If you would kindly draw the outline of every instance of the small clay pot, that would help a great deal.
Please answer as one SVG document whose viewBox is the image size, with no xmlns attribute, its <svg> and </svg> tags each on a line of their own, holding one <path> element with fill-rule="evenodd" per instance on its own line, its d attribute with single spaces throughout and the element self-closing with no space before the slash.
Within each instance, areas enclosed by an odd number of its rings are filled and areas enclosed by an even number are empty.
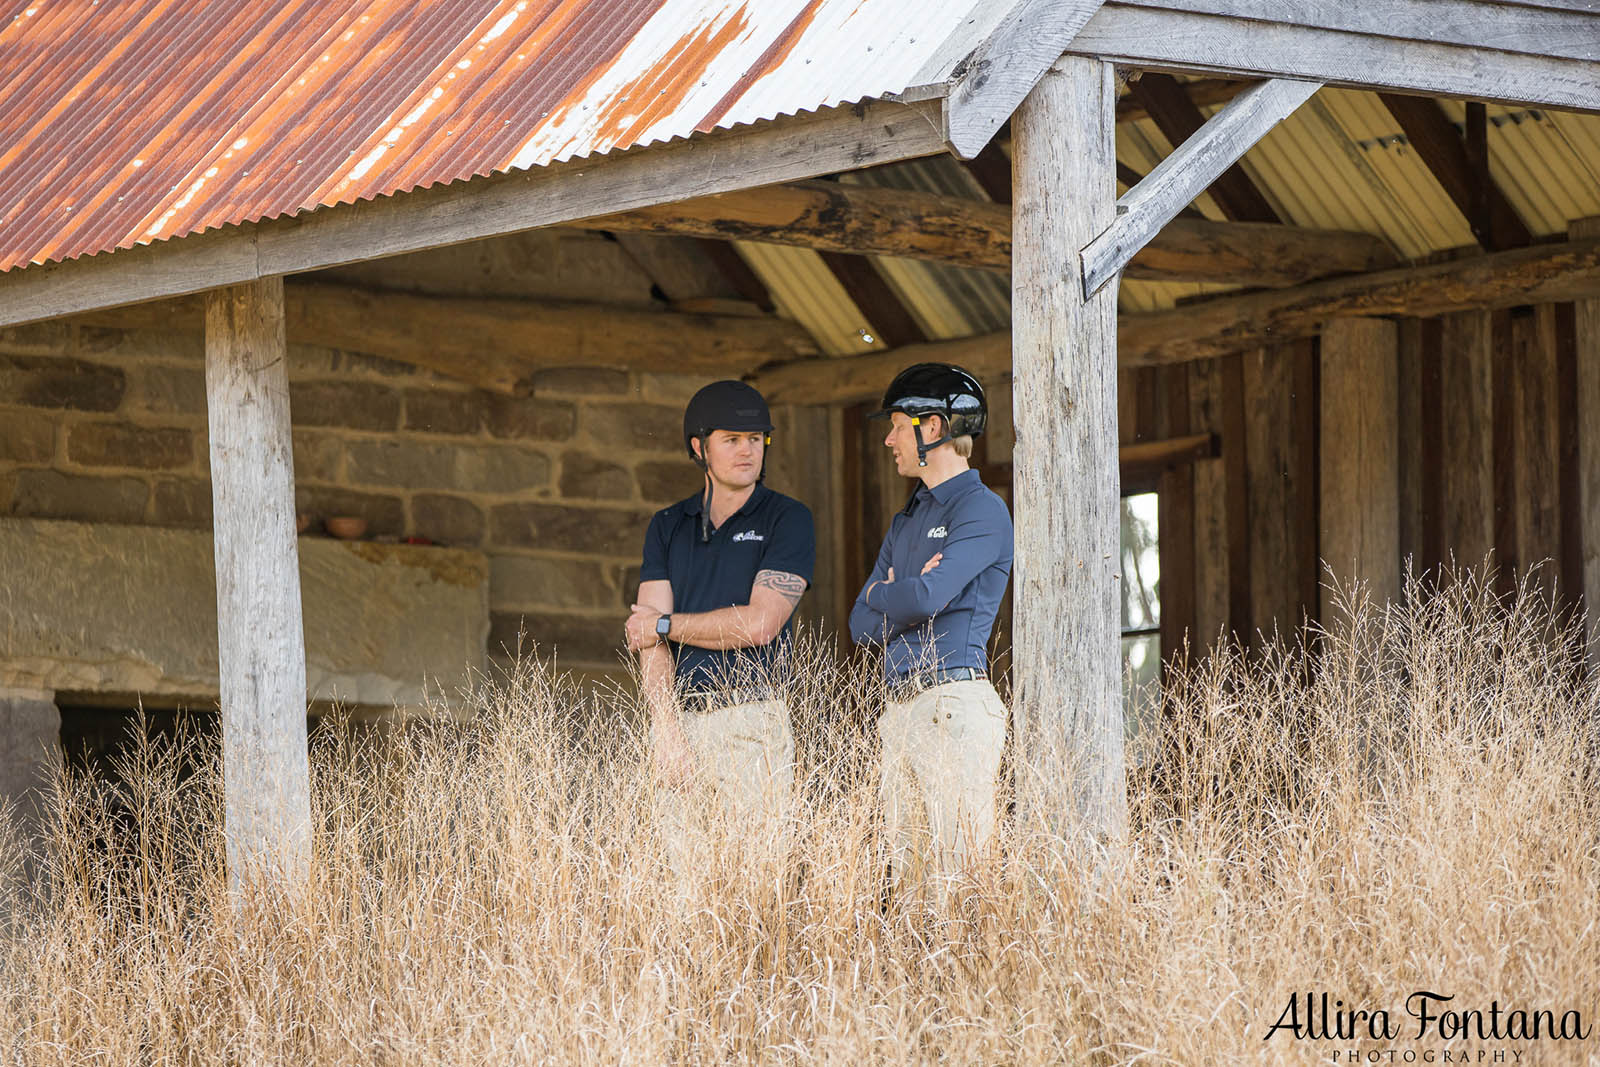
<svg viewBox="0 0 1600 1067">
<path fill-rule="evenodd" d="M 356 540 L 363 536 L 368 526 L 368 521 L 364 518 L 353 516 L 335 516 L 325 520 L 324 525 L 328 533 L 337 538 L 347 540 Z"/>
</svg>

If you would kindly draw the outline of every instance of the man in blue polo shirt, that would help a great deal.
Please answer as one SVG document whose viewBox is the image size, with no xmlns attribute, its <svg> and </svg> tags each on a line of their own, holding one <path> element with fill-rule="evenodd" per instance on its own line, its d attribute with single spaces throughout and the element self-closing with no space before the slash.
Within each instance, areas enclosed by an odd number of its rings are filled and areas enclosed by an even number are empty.
<svg viewBox="0 0 1600 1067">
<path fill-rule="evenodd" d="M 987 645 L 1009 577 L 1013 554 L 1013 526 L 1005 503 L 983 484 L 968 462 L 974 438 L 983 432 L 987 411 L 983 389 L 968 372 L 948 364 L 924 363 L 907 368 L 893 380 L 876 415 L 892 420 L 885 443 L 893 452 L 899 474 L 922 481 L 905 509 L 894 518 L 870 578 L 855 602 L 849 623 L 856 643 L 883 647 L 888 700 L 878 725 L 883 746 L 881 790 L 892 879 L 919 873 L 930 858 L 939 874 L 950 875 L 987 846 L 994 833 L 998 779 L 1008 713 L 988 678 Z"/>
<path fill-rule="evenodd" d="M 654 515 L 646 534 L 639 592 L 626 627 L 629 647 L 639 653 L 644 693 L 652 715 L 652 757 L 663 794 L 663 822 L 670 854 L 680 876 L 694 868 L 695 812 L 685 791 L 697 777 L 715 790 L 725 814 L 746 824 L 740 829 L 768 846 L 778 843 L 792 796 L 794 747 L 789 709 L 781 690 L 783 663 L 792 638 L 791 614 L 812 578 L 815 559 L 814 523 L 808 507 L 761 484 L 772 424 L 767 404 L 755 389 L 738 381 L 720 381 L 702 388 L 688 403 L 684 424 L 685 447 L 704 473 L 702 491 Z"/>
</svg>

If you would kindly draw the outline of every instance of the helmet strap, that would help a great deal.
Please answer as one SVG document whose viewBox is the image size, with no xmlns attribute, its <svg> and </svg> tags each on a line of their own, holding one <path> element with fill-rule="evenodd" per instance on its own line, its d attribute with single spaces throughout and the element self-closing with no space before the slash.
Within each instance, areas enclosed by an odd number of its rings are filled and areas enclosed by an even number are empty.
<svg viewBox="0 0 1600 1067">
<path fill-rule="evenodd" d="M 927 467 L 926 456 L 928 452 L 953 440 L 948 429 L 950 419 L 945 415 L 946 433 L 938 439 L 929 443 L 924 443 L 920 427 L 921 423 L 921 418 L 913 416 L 911 420 L 915 437 L 919 463 L 919 467 Z"/>
<path fill-rule="evenodd" d="M 702 500 L 703 504 L 700 523 L 700 531 L 702 544 L 710 541 L 710 515 L 713 486 L 713 480 L 710 475 L 707 461 L 704 455 L 707 440 L 703 434 L 691 439 L 700 441 L 700 449 L 697 453 L 691 446 L 694 460 L 703 473 L 704 489 Z"/>
</svg>

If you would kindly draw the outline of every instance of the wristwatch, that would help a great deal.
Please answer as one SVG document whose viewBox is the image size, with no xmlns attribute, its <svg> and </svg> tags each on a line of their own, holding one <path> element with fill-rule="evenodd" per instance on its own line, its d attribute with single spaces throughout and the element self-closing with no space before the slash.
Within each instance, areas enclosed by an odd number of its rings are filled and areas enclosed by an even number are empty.
<svg viewBox="0 0 1600 1067">
<path fill-rule="evenodd" d="M 666 642 L 671 626 L 671 614 L 663 614 L 658 619 L 655 627 L 655 631 L 658 637 L 658 643 Z"/>
</svg>

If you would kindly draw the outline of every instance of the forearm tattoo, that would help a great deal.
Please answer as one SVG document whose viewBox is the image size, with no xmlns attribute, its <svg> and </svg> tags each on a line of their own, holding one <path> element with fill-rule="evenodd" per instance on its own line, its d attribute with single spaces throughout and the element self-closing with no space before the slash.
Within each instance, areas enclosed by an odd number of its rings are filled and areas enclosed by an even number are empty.
<svg viewBox="0 0 1600 1067">
<path fill-rule="evenodd" d="M 763 570 L 758 572 L 754 580 L 753 588 L 765 588 L 776 592 L 786 600 L 792 608 L 801 598 L 807 586 L 805 579 L 791 573 L 773 570 Z"/>
</svg>

